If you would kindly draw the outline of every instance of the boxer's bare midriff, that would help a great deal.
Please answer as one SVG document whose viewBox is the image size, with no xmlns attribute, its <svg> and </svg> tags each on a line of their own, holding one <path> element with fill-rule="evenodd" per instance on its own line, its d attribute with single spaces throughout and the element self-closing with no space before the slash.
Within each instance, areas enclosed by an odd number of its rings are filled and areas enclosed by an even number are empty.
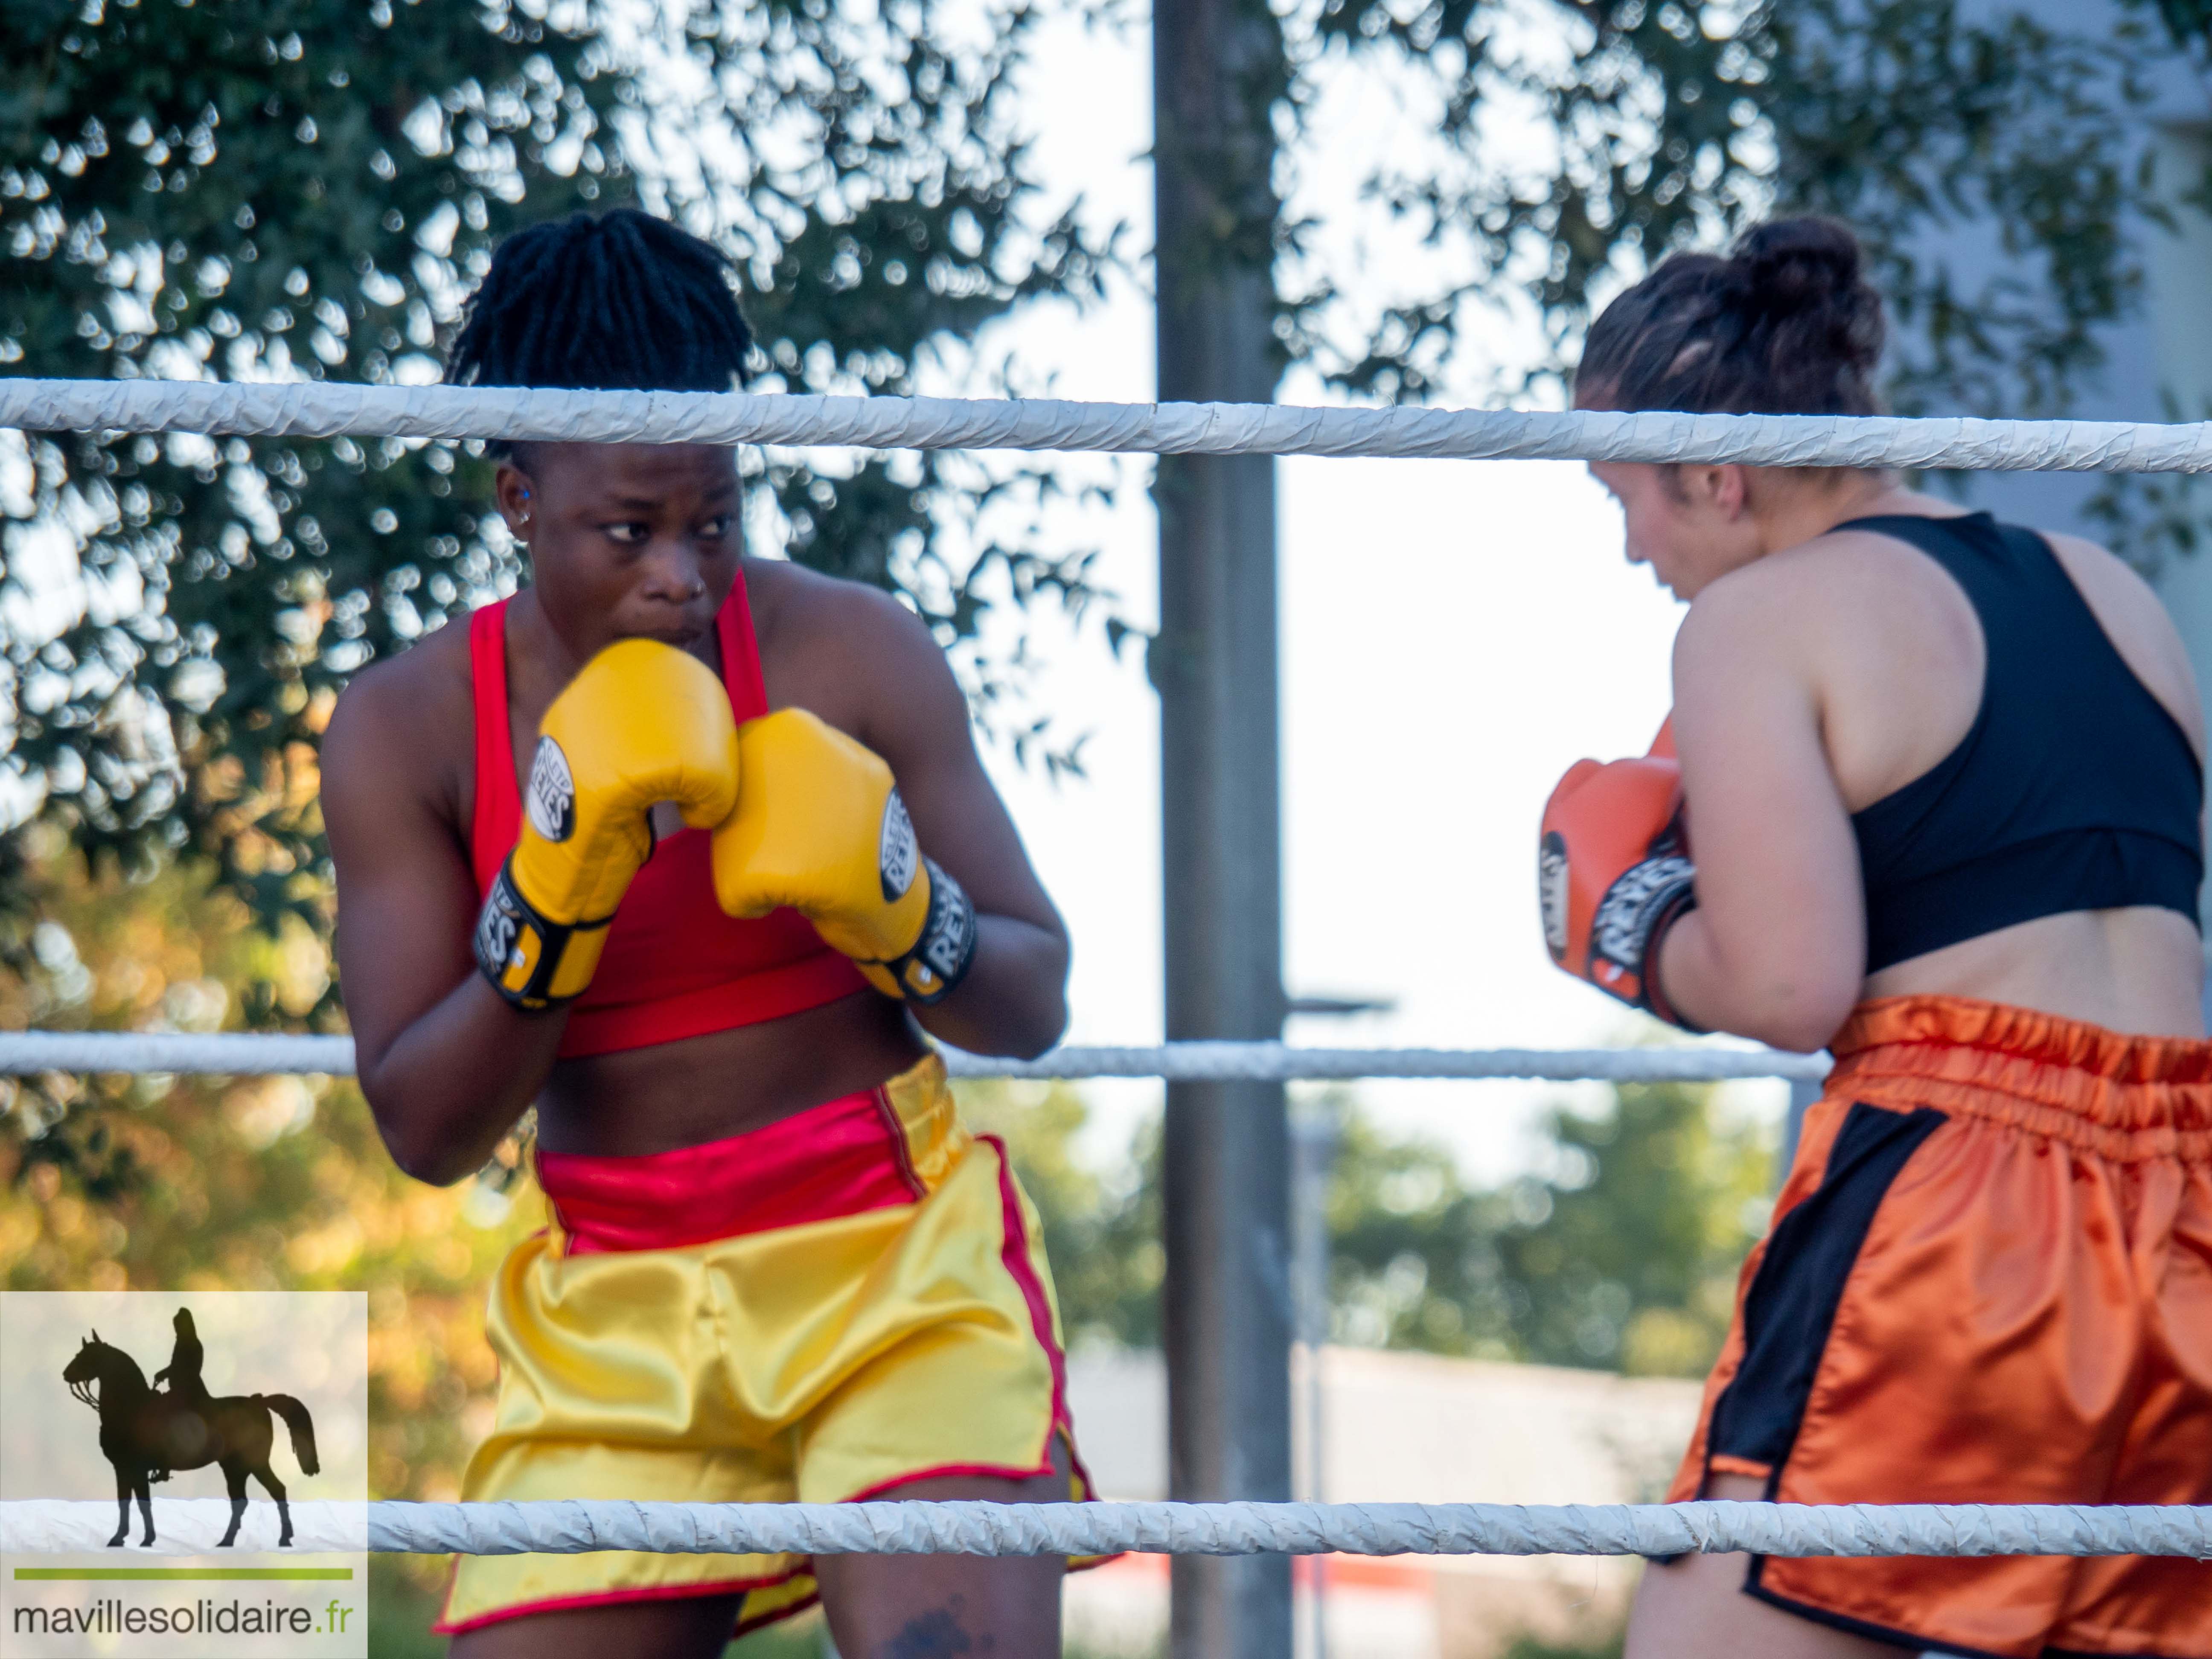
<svg viewBox="0 0 2212 1659">
<path fill-rule="evenodd" d="M 2205 1035 L 2197 991 L 2203 969 L 2203 942 L 2187 917 L 2150 906 L 2124 908 L 2074 912 L 2033 920 L 1899 963 L 1866 978 L 1867 999 L 1918 994 L 1943 994 L 2013 1005 L 2094 1024 L 2124 1034 L 2193 1038 Z"/>
<path fill-rule="evenodd" d="M 868 989 L 822 1006 L 780 1018 L 668 1043 L 557 1062 L 537 1102 L 538 1138 L 548 1152 L 599 1156 L 637 1156 L 707 1142 L 754 1130 L 832 1099 L 868 1090 L 915 1065 L 925 1051 L 900 1006 Z"/>
</svg>

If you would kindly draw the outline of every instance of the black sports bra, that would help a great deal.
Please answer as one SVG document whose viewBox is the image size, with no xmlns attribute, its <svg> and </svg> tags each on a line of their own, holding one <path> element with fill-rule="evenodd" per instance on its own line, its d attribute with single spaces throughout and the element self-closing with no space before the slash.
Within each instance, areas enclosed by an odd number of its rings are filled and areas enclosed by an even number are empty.
<svg viewBox="0 0 2212 1659">
<path fill-rule="evenodd" d="M 1874 531 L 1907 542 L 1936 560 L 1963 588 L 1984 631 L 1986 663 L 1981 702 L 1973 723 L 1956 748 L 1927 773 L 1853 816 L 1865 886 L 1869 972 L 2027 920 L 2080 910 L 2149 905 L 2175 910 L 2198 922 L 2197 897 L 2204 871 L 2201 821 L 2203 771 L 2183 729 L 2126 665 L 2050 546 L 2039 535 L 1978 513 L 1963 517 L 1875 516 L 1838 526 Z"/>
</svg>

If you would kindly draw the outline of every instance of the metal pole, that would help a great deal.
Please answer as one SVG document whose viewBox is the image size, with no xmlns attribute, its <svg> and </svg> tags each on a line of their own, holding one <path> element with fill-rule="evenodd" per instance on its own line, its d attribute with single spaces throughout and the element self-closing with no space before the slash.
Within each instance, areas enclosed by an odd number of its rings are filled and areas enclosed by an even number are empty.
<svg viewBox="0 0 2212 1659">
<path fill-rule="evenodd" d="M 1821 1097 L 1824 1085 L 1818 1080 L 1792 1078 L 1789 1084 L 1789 1104 L 1778 1158 L 1775 1183 L 1778 1188 L 1785 1182 L 1794 1164 L 1806 1114 Z"/>
<path fill-rule="evenodd" d="M 1150 659 L 1161 702 L 1167 1025 L 1169 1038 L 1279 1038 L 1286 1006 L 1281 979 L 1276 557 L 1273 460 L 1261 457 L 1162 457 L 1156 478 L 1160 529 L 1161 629 Z M 1289 1153 L 1284 1090 L 1279 1084 L 1173 1084 L 1165 1120 L 1164 1333 L 1169 1368 L 1171 1495 L 1179 1499 L 1288 1499 L 1291 1490 Z M 1273 323 L 1273 105 L 1286 79 L 1279 28 L 1264 0 L 1156 0 L 1153 40 L 1158 394 L 1163 400 L 1272 401 L 1281 369 Z M 1170 1645 L 1174 1659 L 1289 1659 L 1292 1643 L 1290 1559 L 1272 1556 L 1176 1559 Z"/>
<path fill-rule="evenodd" d="M 1342 1128 L 1340 1100 L 1331 1094 L 1311 1103 L 1292 1122 L 1294 1282 L 1297 1339 L 1304 1354 L 1304 1386 L 1298 1405 L 1303 1422 L 1304 1457 L 1297 1495 L 1303 1502 L 1327 1503 L 1323 1350 L 1329 1338 L 1331 1241 L 1328 1213 L 1328 1190 Z M 1309 1558 L 1302 1634 L 1296 1659 L 1327 1659 L 1327 1556 Z"/>
</svg>

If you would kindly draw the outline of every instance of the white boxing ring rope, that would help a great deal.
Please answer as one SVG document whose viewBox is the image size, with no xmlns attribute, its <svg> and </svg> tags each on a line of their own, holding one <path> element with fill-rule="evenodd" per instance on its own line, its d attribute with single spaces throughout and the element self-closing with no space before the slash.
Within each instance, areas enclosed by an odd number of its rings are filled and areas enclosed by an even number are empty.
<svg viewBox="0 0 2212 1659">
<path fill-rule="evenodd" d="M 37 431 L 177 431 L 216 434 L 670 442 L 929 449 L 969 448 L 1085 452 L 1739 463 L 1771 465 L 2200 473 L 2212 471 L 2212 425 L 1923 418 L 1334 408 L 1229 404 L 1117 404 L 1074 402 L 383 386 L 325 383 L 249 384 L 160 380 L 98 381 L 0 378 L 0 426 Z"/>
<path fill-rule="evenodd" d="M 1284 407 L 1267 404 L 1163 404 L 157 381 L 83 381 L 0 378 L 0 426 L 33 431 L 189 432 L 222 435 L 741 443 L 795 447 L 1738 463 L 1775 465 L 2212 473 L 2212 424 Z M 637 1550 L 684 1553 L 1088 1554 L 1127 1550 L 1187 1553 L 1535 1553 L 1643 1555 L 1745 1551 L 1784 1556 L 2142 1554 L 2212 1559 L 2212 1506 L 1654 1504 L 1623 1505 L 868 1503 L 852 1504 L 699 1504 L 573 1499 L 526 1504 L 295 1503 L 295 1549 L 510 1553 Z M 1027 1063 L 946 1053 L 953 1076 L 1277 1081 L 1376 1077 L 1688 1082 L 1756 1077 L 1817 1080 L 1826 1060 L 1754 1049 L 1426 1050 L 1300 1049 L 1268 1042 L 1202 1042 L 1147 1048 L 1065 1048 Z M 349 1039 L 229 1034 L 27 1032 L 0 1035 L 0 1073 L 351 1073 Z M 0 1501 L 0 1553 L 103 1550 L 116 1512 L 108 1502 Z M 205 1553 L 229 1519 L 224 1499 L 160 1499 L 157 1553 Z M 242 1548 L 274 1544 L 275 1505 L 249 1504 Z"/>
<path fill-rule="evenodd" d="M 1089 1555 L 1126 1551 L 1221 1555 L 1261 1553 L 1665 1555 L 1743 1551 L 1784 1556 L 2151 1555 L 2212 1559 L 2212 1506 L 1831 1505 L 1717 1502 L 1671 1504 L 1525 1506 L 1497 1504 L 872 1502 L 852 1504 L 726 1504 L 605 1500 L 353 1504 L 300 1500 L 290 1504 L 296 1551 L 568 1554 L 609 1550 L 691 1553 Z M 117 1513 L 112 1501 L 0 1501 L 0 1553 L 106 1552 Z M 154 1499 L 157 1542 L 142 1553 L 209 1554 L 229 1521 L 227 1499 Z M 275 1504 L 251 1502 L 237 1548 L 270 1550 L 278 1530 Z"/>
<path fill-rule="evenodd" d="M 957 1079 L 1081 1079 L 1107 1078 L 1158 1079 L 1171 1082 L 1342 1080 L 1363 1079 L 1596 1080 L 1620 1083 L 1700 1082 L 1765 1078 L 1816 1081 L 1829 1070 L 1826 1058 L 1756 1048 L 1712 1047 L 1547 1050 L 1307 1048 L 1271 1042 L 1181 1042 L 1152 1047 L 1075 1047 L 1056 1049 L 1029 1062 L 941 1050 L 950 1074 Z M 277 1035 L 38 1031 L 0 1034 L 0 1076 L 45 1073 L 353 1074 L 356 1061 L 350 1037 Z"/>
</svg>

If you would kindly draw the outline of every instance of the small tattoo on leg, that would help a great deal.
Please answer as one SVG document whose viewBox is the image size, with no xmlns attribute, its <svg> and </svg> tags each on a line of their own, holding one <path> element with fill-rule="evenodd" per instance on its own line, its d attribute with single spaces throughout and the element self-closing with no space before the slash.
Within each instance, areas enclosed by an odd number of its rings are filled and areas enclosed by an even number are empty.
<svg viewBox="0 0 2212 1659">
<path fill-rule="evenodd" d="M 951 1597 L 945 1607 L 931 1610 L 908 1621 L 900 1632 L 879 1648 L 877 1659 L 961 1659 L 964 1656 L 986 1656 L 994 1651 L 995 1641 L 991 1634 L 972 1635 L 959 1620 L 965 1598 L 957 1595 Z"/>
</svg>

